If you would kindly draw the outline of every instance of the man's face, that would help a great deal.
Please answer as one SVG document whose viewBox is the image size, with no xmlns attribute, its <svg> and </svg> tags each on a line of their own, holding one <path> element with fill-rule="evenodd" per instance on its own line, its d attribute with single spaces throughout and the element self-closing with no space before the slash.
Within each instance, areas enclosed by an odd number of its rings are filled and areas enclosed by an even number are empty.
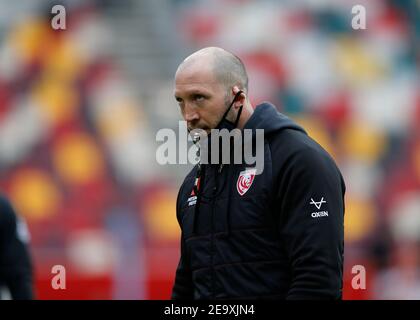
<svg viewBox="0 0 420 320">
<path fill-rule="evenodd" d="M 193 63 L 178 70 L 175 77 L 175 89 L 174 94 L 180 108 L 184 120 L 187 121 L 187 126 L 190 130 L 197 129 L 202 129 L 209 133 L 211 129 L 215 128 L 218 124 L 227 107 L 226 90 L 215 78 L 211 69 L 208 67 L 209 63 L 205 64 Z"/>
</svg>

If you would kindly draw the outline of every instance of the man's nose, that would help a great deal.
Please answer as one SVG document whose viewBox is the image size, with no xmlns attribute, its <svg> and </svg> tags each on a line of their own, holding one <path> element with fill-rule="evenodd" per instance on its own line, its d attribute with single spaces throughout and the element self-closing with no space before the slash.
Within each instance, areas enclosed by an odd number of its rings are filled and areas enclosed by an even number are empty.
<svg viewBox="0 0 420 320">
<path fill-rule="evenodd" d="M 197 112 L 191 108 L 186 108 L 185 113 L 185 119 L 188 123 L 189 122 L 195 121 L 199 119 L 199 116 Z"/>
</svg>

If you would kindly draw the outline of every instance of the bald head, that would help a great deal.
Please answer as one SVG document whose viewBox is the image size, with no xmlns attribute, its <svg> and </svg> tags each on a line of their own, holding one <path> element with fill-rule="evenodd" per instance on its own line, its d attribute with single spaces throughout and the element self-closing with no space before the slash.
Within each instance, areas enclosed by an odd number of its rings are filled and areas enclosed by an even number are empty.
<svg viewBox="0 0 420 320">
<path fill-rule="evenodd" d="M 189 130 L 197 129 L 205 130 L 208 134 L 212 128 L 213 129 L 217 127 L 223 117 L 227 120 L 237 124 L 237 128 L 242 128 L 253 112 L 253 108 L 247 96 L 248 84 L 248 77 L 244 66 L 240 59 L 231 53 L 219 48 L 213 47 L 209 47 L 200 50 L 187 57 L 180 65 L 177 70 L 175 77 L 175 82 L 174 95 L 184 119 L 187 123 Z M 238 95 L 242 89 L 243 93 Z"/>
<path fill-rule="evenodd" d="M 240 59 L 235 55 L 221 48 L 215 47 L 207 47 L 195 52 L 189 56 L 182 62 L 178 68 L 177 73 L 190 68 L 208 68 L 214 77 L 215 80 L 227 89 L 227 94 L 230 94 L 232 87 L 236 85 L 247 94 L 248 88 L 248 76 L 244 65 Z"/>
</svg>

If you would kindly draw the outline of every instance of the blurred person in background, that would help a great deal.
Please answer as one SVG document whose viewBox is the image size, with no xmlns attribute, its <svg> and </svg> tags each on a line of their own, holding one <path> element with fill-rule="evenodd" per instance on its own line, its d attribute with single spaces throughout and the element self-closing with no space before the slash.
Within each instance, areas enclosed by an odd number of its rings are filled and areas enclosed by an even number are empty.
<svg viewBox="0 0 420 320">
<path fill-rule="evenodd" d="M 343 223 L 345 185 L 340 172 L 327 152 L 307 135 L 305 131 L 291 120 L 277 111 L 275 105 L 265 102 L 253 108 L 248 98 L 248 76 L 242 61 L 234 55 L 220 48 L 208 47 L 194 53 L 182 62 L 175 75 L 175 96 L 189 130 L 202 129 L 210 133 L 211 129 L 264 129 L 264 171 L 258 175 L 244 163 L 236 164 L 198 164 L 187 176 L 179 191 L 177 202 L 177 216 L 181 229 L 181 254 L 172 294 L 172 299 L 221 299 L 244 298 L 287 299 L 342 299 L 344 236 Z"/>
<path fill-rule="evenodd" d="M 375 280 L 374 294 L 376 299 L 387 300 L 393 299 L 400 300 L 416 300 L 420 299 L 420 264 L 419 253 L 420 247 L 418 242 L 408 241 L 395 242 L 391 264 L 388 268 L 380 272 Z"/>
<path fill-rule="evenodd" d="M 379 299 L 416 300 L 420 299 L 420 200 L 418 191 L 407 195 L 400 198 L 393 207 L 392 213 L 387 220 L 390 231 L 391 239 L 389 246 L 391 250 L 386 264 L 378 274 L 374 282 L 374 298 Z"/>
<path fill-rule="evenodd" d="M 26 225 L 16 214 L 9 201 L 0 195 L 0 299 L 28 300 L 33 298 L 32 269 L 32 265 L 28 247 L 29 235 Z"/>
</svg>

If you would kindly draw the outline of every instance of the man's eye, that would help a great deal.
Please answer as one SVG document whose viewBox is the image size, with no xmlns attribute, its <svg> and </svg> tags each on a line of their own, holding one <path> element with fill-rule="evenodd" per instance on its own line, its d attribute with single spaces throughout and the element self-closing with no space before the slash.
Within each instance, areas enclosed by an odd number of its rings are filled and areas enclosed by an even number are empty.
<svg viewBox="0 0 420 320">
<path fill-rule="evenodd" d="M 196 101 L 200 101 L 204 100 L 204 96 L 202 95 L 196 94 L 198 95 L 194 95 L 194 100 Z"/>
</svg>

